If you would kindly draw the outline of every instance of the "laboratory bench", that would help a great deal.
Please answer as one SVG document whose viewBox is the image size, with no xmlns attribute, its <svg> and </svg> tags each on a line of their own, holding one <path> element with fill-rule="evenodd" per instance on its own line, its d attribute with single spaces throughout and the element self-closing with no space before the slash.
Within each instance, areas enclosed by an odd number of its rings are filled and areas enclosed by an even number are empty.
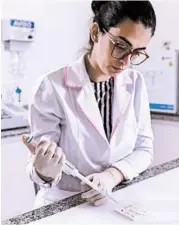
<svg viewBox="0 0 179 225">
<path fill-rule="evenodd" d="M 179 115 L 165 114 L 158 113 L 156 112 L 157 113 L 152 112 L 151 115 L 151 119 L 157 120 L 161 120 L 175 122 L 179 122 Z"/>
<path fill-rule="evenodd" d="M 80 197 L 80 193 L 76 195 L 72 196 L 50 205 L 44 206 L 28 212 L 21 215 L 19 215 L 4 221 L 2 221 L 2 224 L 22 224 L 33 223 L 34 221 L 38 222 L 38 220 L 49 217 L 50 216 L 61 213 L 70 209 L 76 207 L 85 203 L 85 200 Z M 138 177 L 133 179 L 130 183 L 118 185 L 114 190 L 114 193 L 120 189 L 121 190 L 126 188 L 127 187 L 135 185 L 150 178 L 152 178 L 165 173 L 169 171 L 171 171 L 179 167 L 179 158 L 176 159 L 157 166 L 148 169 L 139 176 Z M 60 224 L 60 219 L 59 222 Z"/>
<path fill-rule="evenodd" d="M 19 128 L 6 130 L 1 131 L 1 138 L 4 138 L 2 139 L 16 136 L 20 136 L 24 134 L 30 134 L 30 128 L 28 127 L 23 127 Z"/>
<path fill-rule="evenodd" d="M 24 127 L 10 130 L 2 131 L 1 132 L 2 155 L 5 161 L 9 161 L 13 165 L 15 169 L 11 171 L 4 162 L 4 177 L 10 177 L 16 172 L 19 178 L 19 184 L 16 188 L 15 196 L 10 192 L 9 194 L 10 188 L 13 184 L 13 178 L 10 184 L 5 180 L 4 186 L 4 190 L 9 190 L 4 193 L 4 210 L 6 215 L 3 220 L 4 220 L 3 224 L 22 224 L 31 222 L 52 215 L 70 208 L 81 204 L 85 202 L 78 196 L 80 195 L 70 197 L 57 203 L 28 212 L 32 207 L 37 189 L 35 184 L 33 188 L 33 184 L 28 177 L 25 172 L 25 168 L 27 157 L 27 153 L 28 151 L 22 142 L 21 135 L 24 134 L 30 134 L 30 127 Z M 179 131 L 179 116 L 171 115 L 157 114 L 151 113 L 152 121 L 152 125 L 154 132 L 155 139 L 154 140 L 154 149 L 157 149 L 154 152 L 154 160 L 150 168 L 142 174 L 137 178 L 133 180 L 131 184 L 125 185 L 123 184 L 116 188 L 120 189 L 125 189 L 125 187 L 129 186 L 136 183 L 165 172 L 169 170 L 174 168 L 179 167 L 179 153 L 178 149 L 179 143 L 178 135 Z M 11 199 L 14 203 L 18 198 L 19 206 L 19 213 L 16 213 L 15 208 L 15 203 L 10 207 L 6 201 L 6 199 Z M 20 201 L 24 201 L 25 196 L 29 196 L 24 204 Z M 21 159 L 20 160 L 17 166 L 17 162 L 16 158 Z M 25 187 L 25 191 L 26 190 L 22 196 L 22 193 Z M 176 143 L 174 145 L 170 143 Z M 15 147 L 16 151 L 13 151 Z M 5 220 L 9 218 L 13 219 Z M 13 144 L 13 148 L 11 147 Z"/>
</svg>

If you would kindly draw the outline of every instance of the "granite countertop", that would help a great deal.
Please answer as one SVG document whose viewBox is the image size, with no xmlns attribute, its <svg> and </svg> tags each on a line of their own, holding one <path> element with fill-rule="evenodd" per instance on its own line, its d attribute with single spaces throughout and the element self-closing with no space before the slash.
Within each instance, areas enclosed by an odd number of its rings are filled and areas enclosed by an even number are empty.
<svg viewBox="0 0 179 225">
<path fill-rule="evenodd" d="M 24 127 L 22 128 L 18 128 L 9 130 L 5 130 L 1 131 L 1 138 L 4 138 L 18 136 L 24 134 L 29 134 L 30 132 L 30 128 L 28 127 Z"/>
<path fill-rule="evenodd" d="M 62 200 L 53 204 L 48 205 L 23 214 L 4 221 L 3 220 L 1 224 L 25 224 L 44 218 L 60 212 L 64 211 L 81 204 L 85 203 L 85 199 L 81 199 L 80 194 L 76 195 L 72 196 Z M 140 175 L 140 176 L 136 178 L 131 182 L 127 184 L 123 184 L 116 187 L 114 191 L 125 188 L 126 187 L 155 176 L 168 171 L 177 167 L 179 167 L 179 158 L 176 159 L 157 166 L 148 169 Z"/>
<path fill-rule="evenodd" d="M 175 115 L 167 114 L 156 113 L 152 112 L 151 115 L 151 119 L 162 120 L 168 121 L 179 122 L 179 115 Z"/>
</svg>

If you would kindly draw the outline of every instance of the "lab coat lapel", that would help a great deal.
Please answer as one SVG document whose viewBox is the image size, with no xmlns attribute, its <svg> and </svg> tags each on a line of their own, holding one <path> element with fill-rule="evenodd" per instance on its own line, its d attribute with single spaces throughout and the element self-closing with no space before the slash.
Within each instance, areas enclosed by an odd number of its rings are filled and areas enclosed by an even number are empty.
<svg viewBox="0 0 179 225">
<path fill-rule="evenodd" d="M 108 143 L 104 129 L 102 120 L 98 106 L 95 98 L 94 91 L 91 84 L 88 74 L 87 74 L 84 61 L 84 57 L 83 56 L 70 67 L 65 69 L 65 75 L 64 80 L 66 85 L 70 88 L 76 89 L 78 91 L 77 100 L 76 98 L 78 108 L 85 116 L 89 123 L 94 127 L 107 143 Z"/>
<path fill-rule="evenodd" d="M 130 101 L 132 89 L 132 81 L 130 77 L 128 76 L 128 72 L 127 70 L 119 74 L 115 79 L 114 85 L 114 89 L 113 108 L 113 127 L 112 131 L 111 138 L 112 139 L 126 111 Z"/>
<path fill-rule="evenodd" d="M 83 87 L 79 93 L 77 100 L 77 103 L 81 111 L 85 116 L 90 123 L 98 132 L 103 138 L 107 141 L 106 135 L 105 134 L 102 120 L 98 106 L 95 98 L 94 91 L 92 87 L 90 82 Z"/>
</svg>

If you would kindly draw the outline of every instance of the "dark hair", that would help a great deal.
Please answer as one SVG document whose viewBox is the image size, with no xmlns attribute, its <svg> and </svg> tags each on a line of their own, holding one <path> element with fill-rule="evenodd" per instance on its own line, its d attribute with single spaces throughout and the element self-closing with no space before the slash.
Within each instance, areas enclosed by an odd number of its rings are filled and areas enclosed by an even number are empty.
<svg viewBox="0 0 179 225">
<path fill-rule="evenodd" d="M 130 1 L 127 0 L 123 1 L 92 1 L 91 6 L 92 10 L 94 14 L 93 22 L 96 22 L 99 26 L 100 31 L 104 34 L 103 28 L 107 31 L 112 27 L 114 27 L 126 19 L 129 19 L 135 22 L 141 22 L 145 27 L 146 28 L 151 28 L 152 30 L 152 36 L 154 35 L 156 27 L 156 17 L 155 12 L 152 5 L 149 1 Z M 93 42 L 90 37 L 89 45 L 90 44 L 92 48 Z"/>
</svg>

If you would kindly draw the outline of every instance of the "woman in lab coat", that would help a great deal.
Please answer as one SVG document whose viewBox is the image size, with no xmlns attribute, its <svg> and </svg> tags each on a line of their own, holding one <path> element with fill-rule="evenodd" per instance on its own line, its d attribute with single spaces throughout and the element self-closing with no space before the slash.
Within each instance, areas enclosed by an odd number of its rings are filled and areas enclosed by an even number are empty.
<svg viewBox="0 0 179 225">
<path fill-rule="evenodd" d="M 40 190 L 37 195 L 35 207 L 39 207 L 59 200 L 70 195 L 83 191 L 82 197 L 94 205 L 101 205 L 106 199 L 94 190 L 88 188 L 77 179 L 62 172 L 66 158 L 86 177 L 109 193 L 117 185 L 123 182 L 130 181 L 148 168 L 152 161 L 153 155 L 153 135 L 151 127 L 150 113 L 146 87 L 142 74 L 138 71 L 128 67 L 132 65 L 138 65 L 144 62 L 149 57 L 146 51 L 146 47 L 155 31 L 156 21 L 154 9 L 149 1 L 93 1 L 91 5 L 94 14 L 94 18 L 90 28 L 90 50 L 76 61 L 45 76 L 37 86 L 30 104 L 30 121 L 31 133 L 38 145 L 26 143 L 26 136 L 22 137 L 29 150 L 37 154 L 31 154 L 27 167 L 28 174 L 32 180 L 40 186 Z"/>
</svg>

